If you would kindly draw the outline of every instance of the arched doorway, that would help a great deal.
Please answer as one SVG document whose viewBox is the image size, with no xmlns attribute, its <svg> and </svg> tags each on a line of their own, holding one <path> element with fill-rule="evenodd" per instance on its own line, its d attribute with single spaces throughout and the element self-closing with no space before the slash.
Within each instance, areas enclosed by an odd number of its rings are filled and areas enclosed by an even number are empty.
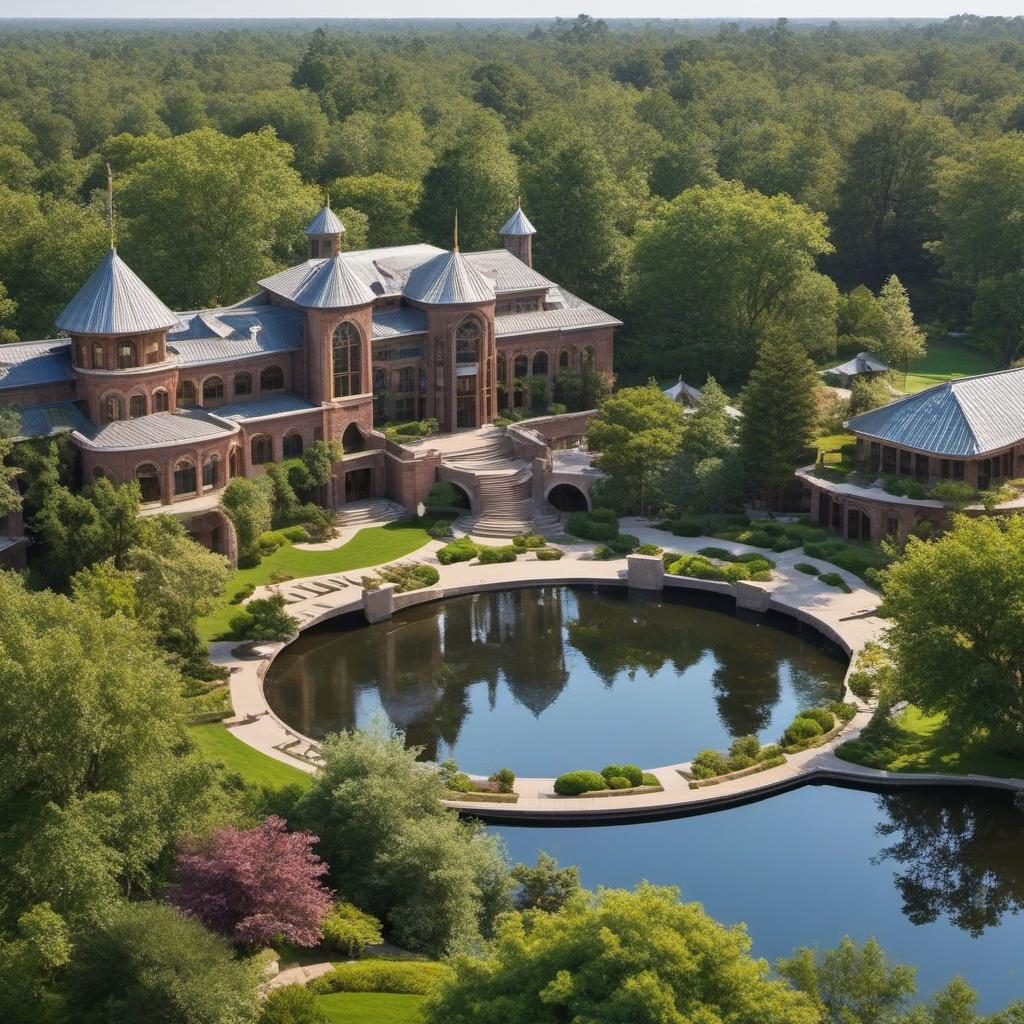
<svg viewBox="0 0 1024 1024">
<path fill-rule="evenodd" d="M 145 463 L 137 467 L 135 475 L 141 491 L 141 499 L 143 503 L 154 503 L 161 501 L 161 490 L 159 470 L 155 464 Z"/>
<path fill-rule="evenodd" d="M 853 540 L 871 540 L 871 526 L 870 517 L 860 509 L 850 507 L 847 512 L 847 538 Z"/>
<path fill-rule="evenodd" d="M 341 439 L 343 449 L 346 454 L 361 452 L 365 449 L 365 440 L 356 423 L 350 423 L 343 433 Z"/>
<path fill-rule="evenodd" d="M 553 487 L 548 494 L 547 500 L 556 509 L 563 512 L 584 511 L 588 509 L 587 499 L 583 491 L 575 485 L 562 483 Z"/>
</svg>

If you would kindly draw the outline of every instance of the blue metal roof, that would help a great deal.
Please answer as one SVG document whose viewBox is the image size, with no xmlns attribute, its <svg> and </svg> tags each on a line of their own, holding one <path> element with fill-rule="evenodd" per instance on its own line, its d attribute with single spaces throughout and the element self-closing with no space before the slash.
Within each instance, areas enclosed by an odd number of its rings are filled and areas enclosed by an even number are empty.
<svg viewBox="0 0 1024 1024">
<path fill-rule="evenodd" d="M 94 431 L 84 432 L 86 446 L 92 449 L 115 450 L 129 450 L 146 449 L 195 441 L 201 441 L 237 432 L 238 427 L 215 420 L 202 410 L 154 413 L 136 418 L 110 422 Z"/>
<path fill-rule="evenodd" d="M 852 418 L 846 423 L 852 431 L 889 443 L 940 455 L 959 457 L 977 456 L 1011 446 L 1024 440 L 1024 367 L 949 381 Z"/>
<path fill-rule="evenodd" d="M 240 401 L 208 410 L 212 415 L 228 420 L 248 420 L 288 413 L 298 413 L 322 408 L 292 393 L 283 393 L 265 396 L 248 401 Z"/>
<path fill-rule="evenodd" d="M 54 321 L 57 327 L 70 333 L 109 334 L 128 334 L 165 329 L 178 326 L 179 320 L 120 258 L 112 247 L 85 284 Z"/>
<path fill-rule="evenodd" d="M 277 352 L 294 351 L 301 347 L 301 315 L 294 310 L 266 305 L 242 306 L 179 315 L 186 322 L 183 330 L 170 333 L 167 340 L 167 351 L 176 357 L 180 366 L 192 366 L 212 364 Z M 228 335 L 210 330 L 211 320 L 217 327 L 230 329 Z M 253 334 L 254 326 L 260 329 Z"/>
<path fill-rule="evenodd" d="M 11 406 L 20 415 L 20 423 L 17 438 L 45 437 L 64 432 L 75 430 L 87 434 L 92 432 L 92 424 L 84 413 L 72 402 L 47 403 L 28 407 Z"/>
<path fill-rule="evenodd" d="M 72 380 L 70 343 L 66 338 L 40 341 L 4 344 L 0 346 L 0 391 L 42 384 Z"/>
<path fill-rule="evenodd" d="M 505 236 L 523 236 L 535 234 L 536 230 L 525 214 L 520 205 L 501 229 L 498 235 Z"/>
<path fill-rule="evenodd" d="M 426 329 L 426 314 L 422 309 L 409 307 L 400 308 L 374 314 L 372 322 L 372 337 L 374 341 L 390 338 L 425 333 Z"/>
<path fill-rule="evenodd" d="M 340 220 L 329 207 L 325 205 L 321 208 L 305 230 L 306 234 L 310 236 L 318 236 L 340 234 L 345 233 L 346 229 Z"/>
</svg>

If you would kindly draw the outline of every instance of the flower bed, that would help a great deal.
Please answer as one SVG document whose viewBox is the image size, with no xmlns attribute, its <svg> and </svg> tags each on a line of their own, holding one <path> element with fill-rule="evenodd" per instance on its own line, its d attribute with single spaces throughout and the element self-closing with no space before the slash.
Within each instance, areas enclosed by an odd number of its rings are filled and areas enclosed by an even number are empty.
<svg viewBox="0 0 1024 1024">
<path fill-rule="evenodd" d="M 588 770 L 580 770 L 564 773 L 555 780 L 554 787 L 556 795 L 564 797 L 584 797 L 618 795 L 626 795 L 630 793 L 658 791 L 662 788 L 655 775 L 642 772 L 638 766 L 630 764 L 609 764 L 600 773 Z"/>
</svg>

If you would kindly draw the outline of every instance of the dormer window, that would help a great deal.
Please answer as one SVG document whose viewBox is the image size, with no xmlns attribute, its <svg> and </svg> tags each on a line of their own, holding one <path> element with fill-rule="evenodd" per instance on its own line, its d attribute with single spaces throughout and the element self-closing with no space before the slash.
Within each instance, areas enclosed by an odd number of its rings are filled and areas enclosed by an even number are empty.
<svg viewBox="0 0 1024 1024">
<path fill-rule="evenodd" d="M 130 342 L 125 341 L 118 343 L 117 350 L 117 363 L 118 369 L 127 369 L 135 366 L 135 346 Z"/>
</svg>

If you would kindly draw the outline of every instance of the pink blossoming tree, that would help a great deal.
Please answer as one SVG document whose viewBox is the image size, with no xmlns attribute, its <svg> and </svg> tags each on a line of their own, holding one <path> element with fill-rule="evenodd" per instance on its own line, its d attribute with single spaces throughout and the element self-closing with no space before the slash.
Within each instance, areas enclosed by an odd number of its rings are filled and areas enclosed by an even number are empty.
<svg viewBox="0 0 1024 1024">
<path fill-rule="evenodd" d="M 279 935 L 296 946 L 315 946 L 322 938 L 321 923 L 332 906 L 332 893 L 320 883 L 328 868 L 311 850 L 318 838 L 309 832 L 288 832 L 284 820 L 274 815 L 255 828 L 243 831 L 230 827 L 215 830 L 209 838 L 184 846 L 177 859 L 176 882 L 169 889 L 169 899 L 177 908 L 240 945 L 265 944 Z"/>
</svg>

